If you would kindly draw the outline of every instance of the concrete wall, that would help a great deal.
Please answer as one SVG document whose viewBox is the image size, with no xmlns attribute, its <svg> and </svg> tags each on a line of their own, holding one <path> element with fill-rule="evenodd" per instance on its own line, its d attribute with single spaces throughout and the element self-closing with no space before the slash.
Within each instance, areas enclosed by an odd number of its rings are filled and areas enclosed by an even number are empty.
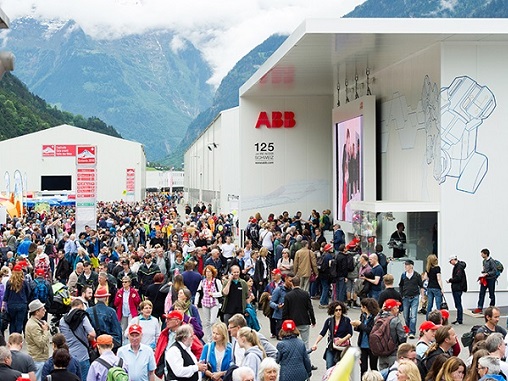
<svg viewBox="0 0 508 381">
<path fill-rule="evenodd" d="M 312 209 L 322 210 L 332 208 L 332 161 L 333 157 L 332 146 L 332 120 L 333 96 L 329 96 L 300 96 L 253 98 L 241 97 L 240 102 L 240 191 L 240 226 L 244 227 L 249 216 L 259 212 L 266 219 L 269 213 L 282 213 L 285 209 L 292 215 L 301 210 L 306 219 Z M 266 112 L 270 119 L 273 111 L 294 112 L 295 125 L 291 128 L 269 128 L 265 126 L 255 127 L 261 112 Z"/>
</svg>

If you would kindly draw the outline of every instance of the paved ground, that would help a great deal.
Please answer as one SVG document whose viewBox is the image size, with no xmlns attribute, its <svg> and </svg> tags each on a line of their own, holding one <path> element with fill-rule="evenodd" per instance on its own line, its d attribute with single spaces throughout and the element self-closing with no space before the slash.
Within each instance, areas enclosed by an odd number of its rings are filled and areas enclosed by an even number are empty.
<svg viewBox="0 0 508 381">
<path fill-rule="evenodd" d="M 320 343 L 317 350 L 311 354 L 311 360 L 313 364 L 318 367 L 318 370 L 313 372 L 312 380 L 320 380 L 325 371 L 325 363 L 322 357 L 325 350 L 326 342 L 324 338 Z M 326 309 L 318 309 L 319 301 L 313 299 L 313 304 L 317 322 L 316 327 L 311 328 L 309 343 L 313 345 L 320 331 L 327 316 Z M 460 340 L 461 335 L 470 330 L 472 326 L 483 322 L 483 316 L 470 314 L 464 314 L 464 324 L 453 326 Z M 262 326 L 261 332 L 267 337 L 270 337 L 269 324 L 268 319 L 264 317 L 260 311 L 258 311 L 258 318 Z M 347 316 L 353 320 L 359 318 L 360 313 L 360 309 L 349 309 Z M 417 324 L 417 328 L 425 320 L 425 316 L 418 313 Z M 468 350 L 464 348 L 459 357 L 465 360 L 468 356 Z M 456 316 L 455 310 L 450 313 L 450 322 L 454 321 Z M 357 342 L 358 333 L 355 332 L 352 341 L 355 346 Z M 500 323 L 506 327 L 506 319 L 502 319 Z M 271 342 L 276 346 L 277 340 L 271 338 Z M 417 339 L 409 340 L 416 345 Z"/>
</svg>

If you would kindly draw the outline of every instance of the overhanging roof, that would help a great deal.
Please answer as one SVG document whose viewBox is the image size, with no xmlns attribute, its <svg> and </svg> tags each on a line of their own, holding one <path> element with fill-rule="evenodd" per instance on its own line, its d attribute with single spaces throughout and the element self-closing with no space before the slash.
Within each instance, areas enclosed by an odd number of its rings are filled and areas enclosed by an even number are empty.
<svg viewBox="0 0 508 381">
<path fill-rule="evenodd" d="M 2 29 L 9 28 L 9 27 L 10 22 L 9 19 L 6 14 L 5 14 L 1 8 L 0 9 L 0 28 L 4 28 Z"/>
<path fill-rule="evenodd" d="M 241 97 L 297 95 L 331 95 L 335 88 L 334 80 L 340 70 L 341 88 L 345 89 L 343 78 L 349 78 L 349 87 L 354 86 L 353 80 L 357 72 L 360 78 L 364 78 L 367 67 L 374 73 L 437 43 L 449 41 L 508 41 L 508 19 L 363 19 L 338 18 L 340 19 L 309 19 L 302 23 L 281 46 L 244 84 L 239 91 Z"/>
</svg>

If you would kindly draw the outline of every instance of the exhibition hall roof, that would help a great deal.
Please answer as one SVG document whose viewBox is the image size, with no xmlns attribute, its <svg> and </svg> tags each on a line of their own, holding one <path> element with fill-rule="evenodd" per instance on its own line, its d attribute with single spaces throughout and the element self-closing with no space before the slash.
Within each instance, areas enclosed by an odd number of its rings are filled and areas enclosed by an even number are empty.
<svg viewBox="0 0 508 381">
<path fill-rule="evenodd" d="M 508 42 L 508 19 L 394 19 L 363 19 L 342 18 L 338 19 L 310 19 L 303 22 L 240 89 L 240 97 L 299 95 L 330 95 L 337 91 L 337 77 L 343 90 L 346 78 L 351 88 L 356 74 L 363 80 L 366 76 L 366 69 L 369 68 L 371 76 L 379 71 L 438 43 L 455 42 Z"/>
</svg>

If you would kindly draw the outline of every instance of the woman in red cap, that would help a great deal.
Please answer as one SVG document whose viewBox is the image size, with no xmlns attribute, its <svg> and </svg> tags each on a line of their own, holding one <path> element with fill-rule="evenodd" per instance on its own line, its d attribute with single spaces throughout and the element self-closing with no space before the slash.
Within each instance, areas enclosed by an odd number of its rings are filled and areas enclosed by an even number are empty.
<svg viewBox="0 0 508 381">
<path fill-rule="evenodd" d="M 22 332 L 25 319 L 27 315 L 28 308 L 28 304 L 30 297 L 30 286 L 24 277 L 24 273 L 21 265 L 17 264 L 13 268 L 11 277 L 7 283 L 4 297 L 2 305 L 2 310 L 7 310 L 10 320 L 9 334 L 15 332 L 20 333 Z"/>
<path fill-rule="evenodd" d="M 281 340 L 277 345 L 277 362 L 281 365 L 280 373 L 280 377 L 279 381 L 304 381 L 310 378 L 311 374 L 311 363 L 304 342 L 298 337 L 300 333 L 293 320 L 285 320 L 279 333 Z"/>
</svg>

